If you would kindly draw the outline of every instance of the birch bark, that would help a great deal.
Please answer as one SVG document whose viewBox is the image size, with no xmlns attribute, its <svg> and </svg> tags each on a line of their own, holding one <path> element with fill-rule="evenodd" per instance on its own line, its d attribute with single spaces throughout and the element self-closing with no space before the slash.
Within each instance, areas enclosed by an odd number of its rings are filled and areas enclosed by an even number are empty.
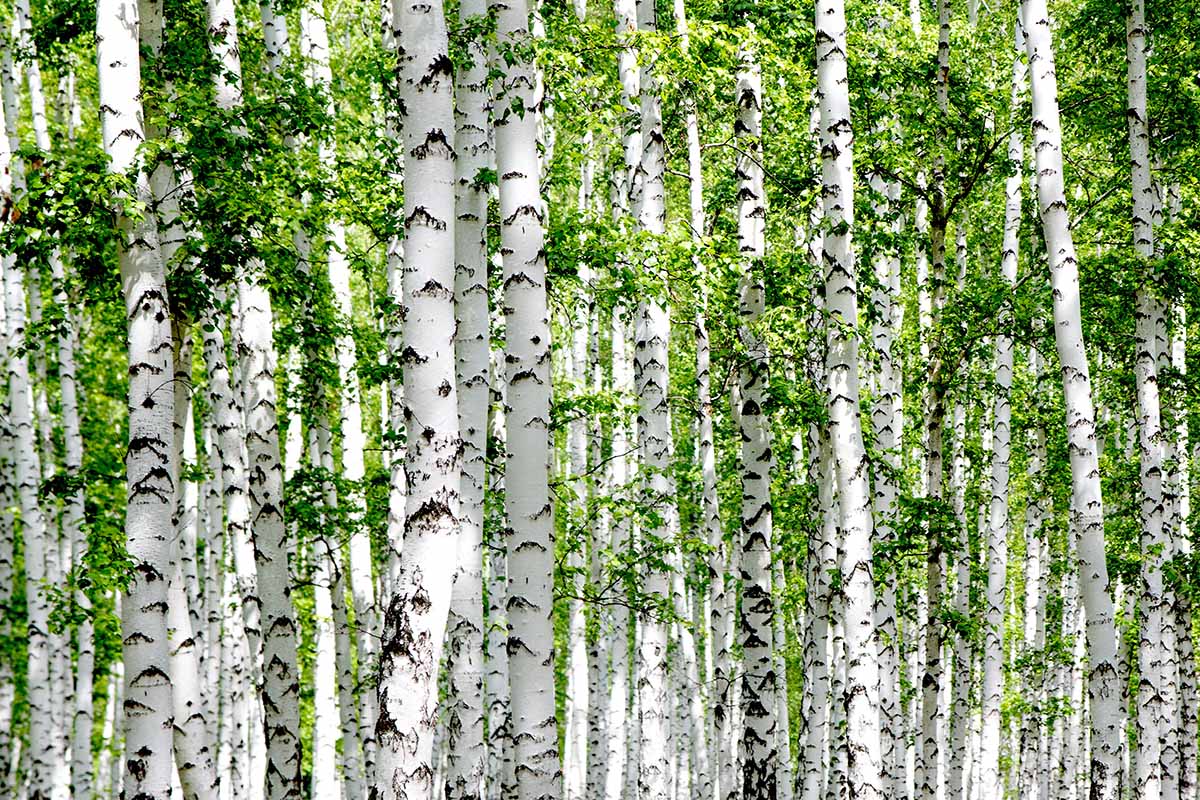
<svg viewBox="0 0 1200 800">
<path fill-rule="evenodd" d="M 446 791 L 447 800 L 480 800 L 485 772 L 483 682 L 484 677 L 483 550 L 485 467 L 489 392 L 489 351 L 488 266 L 485 227 L 487 220 L 487 184 L 478 180 L 491 161 L 489 126 L 490 103 L 487 54 L 480 37 L 468 35 L 467 45 L 470 63 L 456 74 L 456 161 L 455 295 L 458 326 L 456 348 L 458 414 L 463 444 L 461 527 L 458 538 L 458 565 L 455 573 L 449 615 L 451 719 L 448 725 L 449 760 Z M 487 14 L 486 0 L 468 0 L 459 6 L 460 28 L 465 34 Z"/>
<path fill-rule="evenodd" d="M 993 355 L 995 380 L 990 475 L 990 496 L 987 531 L 987 598 L 983 655 L 982 722 L 980 745 L 980 790 L 985 797 L 1000 797 L 1004 787 L 1000 769 L 1001 703 L 1003 691 L 1003 630 L 1006 601 L 1009 524 L 1008 503 L 1012 413 L 1010 397 L 1013 380 L 1013 339 L 1008 330 L 1012 323 L 1011 312 L 1006 305 L 1001 309 L 999 331 L 995 338 Z M 1016 286 L 1022 198 L 1021 191 L 1024 157 L 1023 136 L 1015 125 L 1009 137 L 1008 154 L 1011 172 L 1004 183 L 1006 196 L 1001 265 L 1001 278 L 1010 291 Z M 1025 68 L 1020 53 L 1024 46 L 1020 19 L 1014 25 L 1017 54 L 1013 62 L 1010 107 L 1014 116 L 1019 111 L 1025 80 Z M 1037 565 L 1037 538 L 1027 540 L 1035 549 L 1033 563 Z M 1037 580 L 1025 589 L 1037 595 Z"/>
<path fill-rule="evenodd" d="M 847 721 L 849 797 L 855 800 L 883 797 L 877 654 L 873 632 L 875 593 L 871 568 L 872 518 L 859 404 L 857 321 L 858 317 L 856 269 L 851 237 L 854 222 L 852 140 L 848 78 L 845 10 L 843 0 L 819 0 L 816 9 L 816 38 L 822 165 L 822 198 L 827 232 L 822 246 L 828 320 L 827 387 L 841 516 L 843 556 L 840 564 L 845 602 L 846 682 L 845 704 Z"/>
<path fill-rule="evenodd" d="M 1062 137 L 1049 15 L 1045 0 L 1026 0 L 1024 25 L 1030 68 L 1034 141 L 1037 164 L 1038 203 L 1051 273 L 1056 343 L 1062 370 L 1072 481 L 1072 517 L 1078 539 L 1079 577 L 1087 618 L 1088 692 L 1091 717 L 1091 797 L 1095 800 L 1115 800 L 1121 780 L 1120 745 L 1121 693 L 1117 671 L 1117 640 L 1103 537 L 1103 513 L 1090 373 L 1081 325 L 1078 268 L 1070 226 L 1062 172 Z"/>
<path fill-rule="evenodd" d="M 755 327 L 766 306 L 761 264 L 764 256 L 766 203 L 762 171 L 761 121 L 762 101 L 761 72 L 754 53 L 744 46 L 740 58 L 736 95 L 738 107 L 734 134 L 743 142 L 734 175 L 738 180 L 738 241 L 742 264 L 739 278 L 740 336 L 746 355 L 739 373 L 741 404 L 738 410 L 742 448 L 741 582 L 742 586 L 741 637 L 744 665 L 741 683 L 741 702 L 744 724 L 741 735 L 742 793 L 743 800 L 764 800 L 777 796 L 778 765 L 774 656 L 774 596 L 771 585 L 772 539 L 773 534 L 770 483 L 773 461 L 770 422 L 763 408 L 768 386 L 768 350 Z"/>
<path fill-rule="evenodd" d="M 399 85 L 405 165 L 405 249 L 403 327 L 404 407 L 408 493 L 398 585 L 392 588 L 384 624 L 379 688 L 378 753 L 376 790 L 383 799 L 433 794 L 433 739 L 438 696 L 437 678 L 451 597 L 455 560 L 447 557 L 458 536 L 462 458 L 454 362 L 455 330 L 454 277 L 455 268 L 454 125 L 452 102 L 452 70 L 448 54 L 448 35 L 443 6 L 402 0 L 396 4 L 394 21 L 401 56 Z"/>
<path fill-rule="evenodd" d="M 118 216 L 121 238 L 119 250 L 123 291 L 126 300 L 129 376 L 128 499 L 126 517 L 126 548 L 135 566 L 127 601 L 123 606 L 123 658 L 126 674 L 124 691 L 126 764 L 124 792 L 148 799 L 171 796 L 171 687 L 167 625 L 168 544 L 173 535 L 171 520 L 175 488 L 173 478 L 173 393 L 157 392 L 165 376 L 172 375 L 170 319 L 165 275 L 154 217 L 147 214 L 136 220 L 122 209 Z M 113 174 L 134 173 L 134 197 L 115 198 L 119 208 L 134 200 L 149 207 L 152 197 L 148 177 L 138 163 L 138 149 L 145 136 L 142 122 L 138 8 L 132 0 L 101 0 L 96 12 L 102 136 Z"/>
</svg>

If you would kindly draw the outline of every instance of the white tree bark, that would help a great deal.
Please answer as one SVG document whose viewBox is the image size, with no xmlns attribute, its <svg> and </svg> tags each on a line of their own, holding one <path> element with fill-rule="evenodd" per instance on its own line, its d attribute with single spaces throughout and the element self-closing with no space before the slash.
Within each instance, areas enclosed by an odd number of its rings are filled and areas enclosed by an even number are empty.
<svg viewBox="0 0 1200 800">
<path fill-rule="evenodd" d="M 776 687 L 774 677 L 774 596 L 771 585 L 772 539 L 773 534 L 770 485 L 773 462 L 770 422 L 763 409 L 768 387 L 768 351 L 755 326 L 765 309 L 765 290 L 761 273 L 765 247 L 766 199 L 762 173 L 761 116 L 762 96 L 761 73 L 754 53 L 743 47 L 737 77 L 735 134 L 742 142 L 734 176 L 738 179 L 738 242 L 742 264 L 739 278 L 740 306 L 740 336 L 745 353 L 739 375 L 741 404 L 738 409 L 742 463 L 741 565 L 742 605 L 740 625 L 744 665 L 741 681 L 741 706 L 745 727 L 740 733 L 740 751 L 743 772 L 741 796 L 746 800 L 763 800 L 776 797 L 779 768 L 777 745 Z"/>
<path fill-rule="evenodd" d="M 523 0 L 498 3 L 498 48 L 511 50 L 495 95 L 494 115 L 497 169 L 500 179 L 501 254 L 503 261 L 507 411 L 505 486 L 506 539 L 508 544 L 509 673 L 511 696 L 513 759 L 516 766 L 516 799 L 558 798 L 561 792 L 553 675 L 552 582 L 554 553 L 552 509 L 549 496 L 550 327 L 546 293 L 545 218 L 538 180 L 536 70 L 528 52 L 532 37 L 529 27 L 529 5 Z"/>
<path fill-rule="evenodd" d="M 832 576 L 837 567 L 838 510 L 836 503 L 836 470 L 831 440 L 827 427 L 812 426 L 809 431 L 810 447 L 809 478 L 817 484 L 820 533 L 818 540 L 810 543 L 806 561 L 806 608 L 807 626 L 804 644 L 805 683 L 801 711 L 801 753 L 798 786 L 800 800 L 817 800 L 825 796 L 830 726 L 830 636 Z M 821 365 L 814 364 L 817 374 L 824 374 Z"/>
<path fill-rule="evenodd" d="M 637 441 L 641 486 L 647 506 L 659 507 L 671 501 L 670 458 L 673 449 L 668 401 L 669 385 L 668 353 L 670 324 L 667 309 L 657 297 L 639 303 L 634 358 L 638 412 Z M 638 772 L 638 795 L 646 800 L 667 800 L 670 796 L 669 775 L 671 746 L 669 721 L 668 638 L 665 623 L 653 611 L 639 615 L 637 662 L 640 737 Z M 640 78 L 641 153 L 634 180 L 634 213 L 640 230 L 654 237 L 665 232 L 665 158 L 661 101 L 658 78 L 651 64 L 643 63 Z M 644 546 L 653 550 L 669 546 L 670 531 L 663 514 L 659 523 L 641 530 Z M 659 568 L 651 566 L 644 577 L 643 590 L 649 597 L 665 597 L 669 590 L 666 574 Z M 657 31 L 657 12 L 651 0 L 639 0 L 637 7 L 637 28 L 639 33 Z M 658 263 L 652 254 L 646 254 L 644 268 L 654 275 Z"/>
<path fill-rule="evenodd" d="M 841 516 L 843 557 L 840 564 L 844 591 L 847 680 L 845 701 L 849 750 L 848 768 L 849 796 L 854 800 L 883 797 L 877 653 L 873 631 L 875 596 L 871 567 L 872 513 L 859 406 L 857 325 L 858 319 L 856 270 L 851 238 L 854 220 L 852 142 L 848 78 L 845 12 L 843 0 L 819 0 L 816 9 L 816 33 L 822 167 L 822 193 L 826 231 L 823 244 L 823 261 L 828 320 L 827 387 Z"/>
<path fill-rule="evenodd" d="M 630 694 L 629 607 L 619 601 L 612 610 L 610 618 L 611 677 L 606 705 L 608 713 L 607 767 L 604 790 L 604 800 L 619 800 L 624 797 L 632 768 L 627 757 L 631 737 Z M 624 308 L 613 309 L 611 324 L 612 387 L 614 391 L 624 393 L 632 387 L 628 349 L 629 337 Z M 626 421 L 618 414 L 614 418 L 611 430 L 612 457 L 608 464 L 607 483 L 615 494 L 624 495 L 629 483 L 629 440 Z M 626 552 L 630 546 L 631 521 L 626 514 L 617 514 L 611 528 L 611 548 L 615 556 Z"/>
<path fill-rule="evenodd" d="M 277 358 L 273 340 L 273 315 L 270 296 L 260 277 L 261 264 L 253 260 L 241 266 L 237 279 L 237 300 L 240 308 L 234 326 L 235 347 L 243 366 L 250 525 L 256 569 L 258 603 L 261 609 L 263 722 L 266 733 L 266 792 L 268 800 L 285 800 L 300 796 L 299 681 L 296 652 L 296 624 L 290 598 L 289 550 L 287 529 L 283 516 L 283 467 L 280 454 L 275 378 Z M 230 0 L 215 0 L 209 6 L 210 49 L 224 70 L 218 73 L 215 90 L 218 107 L 229 111 L 242 105 L 241 72 L 236 20 Z M 274 70 L 286 47 L 286 30 L 269 2 L 261 7 L 268 62 Z M 251 664 L 259 663 L 258 654 L 251 652 Z"/>
<path fill-rule="evenodd" d="M 55 249 L 49 259 L 54 287 L 54 301 L 63 317 L 56 343 L 65 472 L 69 478 L 78 479 L 82 465 L 83 447 L 80 425 L 80 405 L 75 352 L 78 346 L 79 317 L 67 292 L 63 256 Z M 76 631 L 76 658 L 70 739 L 70 790 L 73 797 L 89 797 L 92 790 L 92 755 L 91 742 L 93 719 L 92 697 L 94 656 L 93 625 L 90 614 L 90 601 L 85 592 L 76 588 L 74 601 L 84 613 Z M 30 98 L 31 113 L 36 145 L 44 152 L 51 151 L 40 68 L 33 36 L 28 0 L 19 0 L 15 8 L 21 50 L 28 61 L 25 72 Z M 72 564 L 82 564 L 88 543 L 84 529 L 84 492 L 82 486 L 76 486 L 66 495 L 61 522 L 61 536 L 70 553 L 64 571 Z M 61 656 L 69 661 L 69 648 L 62 648 Z M 0 774 L 8 773 L 0 762 Z M 75 77 L 73 72 L 68 75 L 69 82 Z M 10 585 L 11 577 L 5 580 L 5 586 Z M 6 335 L 0 327 L 0 336 Z"/>
<path fill-rule="evenodd" d="M 1090 374 L 1080 318 L 1078 267 L 1069 223 L 1062 168 L 1062 142 L 1049 15 L 1045 0 L 1026 0 L 1024 25 L 1030 68 L 1039 207 L 1050 267 L 1054 301 L 1055 338 L 1062 372 L 1072 479 L 1072 513 L 1078 537 L 1080 585 L 1087 617 L 1088 690 L 1091 719 L 1091 796 L 1093 800 L 1114 800 L 1121 779 L 1120 748 L 1121 691 L 1117 671 L 1117 642 L 1103 537 L 1103 513 Z"/>
<path fill-rule="evenodd" d="M 1137 734 L 1134 780 L 1141 798 L 1156 800 L 1164 796 L 1163 745 L 1167 735 L 1165 694 L 1171 679 L 1166 672 L 1169 649 L 1164 642 L 1164 629 L 1170 609 L 1163 580 L 1163 567 L 1171 552 L 1164 526 L 1163 472 L 1164 468 L 1162 412 L 1159 390 L 1158 357 L 1165 344 L 1165 311 L 1151 274 L 1143 275 L 1136 297 L 1135 326 L 1135 373 L 1141 492 L 1141 601 L 1139 606 L 1138 683 L 1135 725 Z M 1150 261 L 1154 258 L 1154 188 L 1151 175 L 1149 122 L 1146 97 L 1148 39 L 1143 1 L 1134 0 L 1127 23 L 1127 117 L 1131 166 L 1133 245 L 1146 270 L 1151 269 Z"/>
<path fill-rule="evenodd" d="M 1000 766 L 1001 704 L 1003 689 L 1003 630 L 1006 601 L 1009 523 L 1008 506 L 1012 411 L 1010 397 L 1013 378 L 1013 338 L 1006 330 L 1012 323 L 1011 312 L 1006 305 L 1001 309 L 999 330 L 994 341 L 995 392 L 993 409 L 990 478 L 990 496 L 987 531 L 987 580 L 982 690 L 982 723 L 980 743 L 980 790 L 985 797 L 1000 797 L 1004 789 Z M 1018 127 L 1014 126 L 1008 141 L 1008 156 L 1011 172 L 1005 182 L 1005 212 L 1002 247 L 1001 278 L 1010 291 L 1016 282 L 1021 214 L 1021 189 L 1024 165 L 1024 140 Z M 1019 18 L 1014 25 L 1017 54 L 1013 61 L 1010 112 L 1015 116 L 1020 108 L 1025 82 L 1025 67 L 1022 57 L 1023 34 Z M 1033 584 L 1026 583 L 1026 591 L 1038 596 L 1038 538 L 1027 537 L 1027 544 L 1034 552 L 1030 562 L 1035 573 Z M 1036 631 L 1036 618 L 1031 625 Z"/>
<path fill-rule="evenodd" d="M 487 244 L 485 234 L 488 198 L 486 184 L 479 181 L 480 173 L 491 164 L 489 125 L 490 102 L 487 55 L 480 35 L 468 35 L 466 45 L 471 62 L 456 74 L 456 161 L 455 294 L 458 325 L 456 348 L 458 415 L 463 445 L 461 489 L 461 524 L 457 547 L 458 555 L 448 625 L 451 706 L 449 710 L 446 800 L 482 800 L 485 763 L 483 678 L 484 674 L 483 555 L 485 467 L 489 394 L 489 329 Z M 460 5 L 460 30 L 467 31 L 487 14 L 486 0 L 468 0 Z"/>
<path fill-rule="evenodd" d="M 122 620 L 123 641 L 126 768 L 124 792 L 146 798 L 169 798 L 171 790 L 171 688 L 167 618 L 168 544 L 172 538 L 173 478 L 173 394 L 157 391 L 165 377 L 172 374 L 170 319 L 165 276 L 154 218 L 146 213 L 139 221 L 122 212 L 118 217 L 121 232 L 120 261 L 128 324 L 129 399 L 128 502 L 126 516 L 126 548 L 135 565 Z M 112 173 L 123 174 L 136 170 L 135 195 L 137 202 L 148 205 L 152 199 L 148 177 L 138 164 L 137 150 L 143 139 L 137 5 L 131 0 L 102 0 L 96 11 L 102 135 Z M 135 198 L 115 198 L 120 207 Z"/>
<path fill-rule="evenodd" d="M 209 740 L 208 710 L 203 697 L 199 647 L 194 631 L 187 583 L 183 566 L 186 547 L 191 547 L 194 555 L 195 539 L 178 533 L 187 520 L 177 518 L 169 553 L 167 632 L 170 643 L 169 671 L 172 687 L 173 731 L 175 766 L 185 800 L 217 800 L 218 777 L 214 762 L 214 742 Z M 189 452 L 195 460 L 194 429 L 186 422 L 192 416 L 191 388 L 192 343 L 185 325 L 176 322 L 174 334 L 174 435 L 172 441 L 176 506 L 181 507 L 190 482 L 185 480 L 184 473 Z"/>
<path fill-rule="evenodd" d="M 882 543 L 893 541 L 898 516 L 903 432 L 902 367 L 896 346 L 904 313 L 900 298 L 901 266 L 898 250 L 884 247 L 874 260 L 876 285 L 871 298 L 877 312 L 872 327 L 872 341 L 879 360 L 877 372 L 877 390 L 871 412 L 871 420 L 881 460 L 873 470 L 874 513 L 877 540 Z M 880 697 L 882 764 L 885 791 L 897 798 L 904 793 L 904 725 L 901 712 L 896 589 L 900 574 L 883 574 L 876 609 L 877 644 L 880 658 Z M 876 196 L 875 213 L 881 220 L 897 213 L 893 206 L 899 199 L 899 183 L 885 181 L 878 173 L 871 175 L 871 184 Z M 894 234 L 901 233 L 901 223 L 898 215 L 889 226 Z"/>
<path fill-rule="evenodd" d="M 394 25 L 398 33 L 403 140 L 406 155 L 404 212 L 405 238 L 403 363 L 408 485 L 405 526 L 398 584 L 391 589 L 384 627 L 379 687 L 378 756 L 375 789 L 383 799 L 431 795 L 433 790 L 433 734 L 438 691 L 436 682 L 450 602 L 456 559 L 448 558 L 458 533 L 462 457 L 454 360 L 455 303 L 454 123 L 452 105 L 452 77 L 445 16 L 441 3 L 425 4 L 403 0 L 395 5 Z"/>
</svg>

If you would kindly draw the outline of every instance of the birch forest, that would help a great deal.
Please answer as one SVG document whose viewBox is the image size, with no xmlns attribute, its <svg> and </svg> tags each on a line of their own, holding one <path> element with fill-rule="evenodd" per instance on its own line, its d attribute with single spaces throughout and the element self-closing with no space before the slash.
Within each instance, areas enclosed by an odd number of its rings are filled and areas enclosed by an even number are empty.
<svg viewBox="0 0 1200 800">
<path fill-rule="evenodd" d="M 1200 256 L 1200 0 L 468 0 L 0 0 L 0 800 L 1198 800 L 1200 790 L 1200 514 L 1189 502 L 1200 466 Z"/>
</svg>

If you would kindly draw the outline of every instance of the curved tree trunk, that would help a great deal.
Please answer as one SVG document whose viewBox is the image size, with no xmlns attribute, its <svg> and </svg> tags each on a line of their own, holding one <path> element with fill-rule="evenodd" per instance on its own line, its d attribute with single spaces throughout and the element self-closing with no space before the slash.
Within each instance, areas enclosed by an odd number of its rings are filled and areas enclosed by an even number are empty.
<svg viewBox="0 0 1200 800">
<path fill-rule="evenodd" d="M 1117 668 L 1117 640 L 1103 537 L 1104 519 L 1090 373 L 1081 324 L 1078 266 L 1069 222 L 1062 167 L 1062 138 L 1049 16 L 1045 0 L 1026 0 L 1024 25 L 1030 68 L 1039 207 L 1051 274 L 1056 344 L 1061 365 L 1072 480 L 1072 516 L 1078 540 L 1080 587 L 1087 617 L 1088 693 L 1091 718 L 1091 800 L 1115 800 L 1121 778 L 1120 731 L 1122 694 Z"/>
</svg>

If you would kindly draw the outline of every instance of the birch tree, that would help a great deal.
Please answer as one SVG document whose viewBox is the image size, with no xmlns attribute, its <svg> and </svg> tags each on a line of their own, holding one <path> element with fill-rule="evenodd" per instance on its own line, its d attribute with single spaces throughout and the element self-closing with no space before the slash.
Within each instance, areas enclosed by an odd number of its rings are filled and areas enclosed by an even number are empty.
<svg viewBox="0 0 1200 800">
<path fill-rule="evenodd" d="M 448 55 L 448 34 L 442 4 L 426 5 L 400 0 L 394 8 L 401 67 L 399 81 L 406 188 L 404 203 L 405 250 L 403 324 L 404 407 L 407 487 L 404 540 L 397 586 L 390 589 L 381 654 L 376 791 L 385 798 L 432 795 L 434 775 L 432 762 L 438 664 L 441 657 L 454 573 L 454 560 L 445 557 L 458 536 L 462 454 L 455 383 L 455 166 L 452 70 Z"/>
<path fill-rule="evenodd" d="M 826 369 L 828 399 L 840 506 L 843 554 L 840 565 L 844 592 L 847 677 L 845 702 L 849 748 L 848 783 L 851 798 L 882 797 L 877 650 L 872 630 L 875 600 L 871 563 L 871 509 L 859 406 L 858 341 L 854 329 L 858 319 L 856 266 L 852 244 L 854 191 L 845 12 L 842 0 L 822 0 L 816 7 L 817 66 L 824 220 L 827 232 L 823 240 L 822 262 L 828 315 Z"/>
<path fill-rule="evenodd" d="M 1051 276 L 1056 347 L 1061 365 L 1072 478 L 1072 516 L 1078 539 L 1080 589 L 1087 618 L 1088 696 L 1091 719 L 1091 797 L 1097 800 L 1116 798 L 1120 780 L 1120 689 L 1117 683 L 1117 640 L 1114 629 L 1113 603 L 1104 551 L 1102 503 L 1090 371 L 1084 344 L 1080 314 L 1078 264 L 1069 223 L 1062 168 L 1062 136 L 1049 14 L 1044 0 L 1025 0 L 1024 23 L 1030 74 L 1038 202 Z"/>
<path fill-rule="evenodd" d="M 127 0 L 103 1 L 97 7 L 98 62 L 104 144 L 113 174 L 131 175 L 133 191 L 118 197 L 122 283 L 128 323 L 129 398 L 128 507 L 126 518 L 126 547 L 136 567 L 123 611 L 125 748 L 133 756 L 126 765 L 124 791 L 150 798 L 168 798 L 171 790 L 171 695 L 166 586 L 174 493 L 173 434 L 173 394 L 156 392 L 164 376 L 172 373 L 170 321 L 165 275 L 154 217 L 144 213 L 137 218 L 129 206 L 133 201 L 146 206 L 151 200 L 149 180 L 138 159 L 138 148 L 144 139 L 140 98 L 141 88 L 137 6 Z"/>
</svg>

